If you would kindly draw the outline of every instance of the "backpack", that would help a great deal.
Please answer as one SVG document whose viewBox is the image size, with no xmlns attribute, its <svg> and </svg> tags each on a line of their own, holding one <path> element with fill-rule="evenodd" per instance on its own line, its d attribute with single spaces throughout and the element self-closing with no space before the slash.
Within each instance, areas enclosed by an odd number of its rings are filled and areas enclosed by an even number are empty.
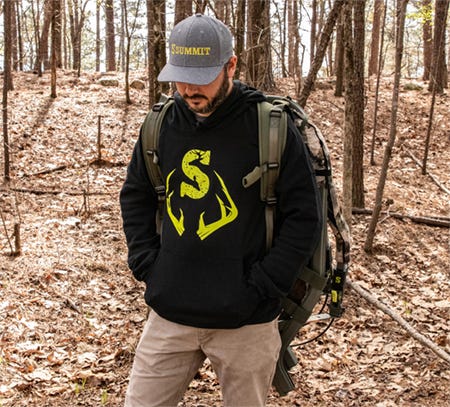
<svg viewBox="0 0 450 407">
<path fill-rule="evenodd" d="M 259 165 L 243 178 L 243 186 L 248 187 L 260 179 L 260 199 L 265 202 L 266 240 L 266 249 L 270 248 L 272 243 L 276 202 L 275 187 L 279 172 L 280 161 L 285 145 L 287 130 L 287 119 L 290 115 L 304 142 L 314 170 L 322 204 L 322 216 L 324 220 L 320 240 L 307 266 L 302 270 L 288 295 L 282 302 L 282 311 L 278 319 L 278 326 L 282 344 L 273 383 L 278 393 L 282 396 L 296 388 L 288 371 L 298 363 L 291 345 L 299 330 L 308 322 L 332 318 L 327 330 L 334 319 L 339 317 L 343 314 L 342 301 L 346 275 L 348 270 L 350 246 L 349 228 L 342 215 L 332 179 L 332 172 L 329 153 L 321 131 L 308 119 L 302 108 L 289 97 L 268 95 L 266 101 L 258 103 Z M 147 115 L 142 126 L 141 140 L 147 172 L 158 197 L 158 205 L 157 226 L 159 231 L 164 210 L 165 194 L 165 184 L 158 165 L 158 143 L 160 130 L 165 114 L 174 102 L 173 98 L 163 95 L 159 103 L 155 104 Z M 328 313 L 322 313 L 325 304 L 318 314 L 311 315 L 323 294 L 328 302 Z M 333 259 L 328 226 L 333 233 L 335 254 Z"/>
</svg>

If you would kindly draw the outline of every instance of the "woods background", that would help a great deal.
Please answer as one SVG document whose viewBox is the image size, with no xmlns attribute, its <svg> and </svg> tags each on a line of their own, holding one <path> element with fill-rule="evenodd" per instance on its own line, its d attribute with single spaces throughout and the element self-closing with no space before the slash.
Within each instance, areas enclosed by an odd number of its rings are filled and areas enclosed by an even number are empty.
<svg viewBox="0 0 450 407">
<path fill-rule="evenodd" d="M 140 124 L 151 105 L 169 88 L 154 80 L 166 60 L 166 40 L 174 24 L 195 11 L 213 15 L 224 21 L 234 33 L 239 77 L 254 87 L 295 97 L 325 134 L 332 155 L 337 185 L 352 232 L 351 284 L 346 294 L 347 313 L 322 337 L 306 347 L 295 347 L 301 363 L 294 370 L 297 390 L 282 398 L 270 394 L 270 406 L 314 405 L 445 406 L 449 404 L 450 313 L 449 218 L 450 103 L 448 98 L 449 40 L 449 0 L 296 0 L 274 1 L 44 0 L 3 0 L 1 6 L 0 66 L 3 92 L 0 209 L 0 406 L 121 406 L 134 349 L 146 315 L 141 286 L 132 279 L 126 265 L 126 253 L 117 198 Z M 204 365 L 183 402 L 185 406 L 220 405 L 219 387 L 209 365 Z M 324 330 L 320 324 L 306 327 L 298 343 Z M 368 293 L 387 306 L 388 312 L 366 298 Z"/>
</svg>

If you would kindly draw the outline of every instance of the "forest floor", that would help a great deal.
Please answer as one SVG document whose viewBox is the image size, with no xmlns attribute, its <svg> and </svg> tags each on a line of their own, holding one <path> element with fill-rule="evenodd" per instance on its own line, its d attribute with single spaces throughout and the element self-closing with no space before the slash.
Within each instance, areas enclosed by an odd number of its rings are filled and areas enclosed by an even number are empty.
<svg viewBox="0 0 450 407">
<path fill-rule="evenodd" d="M 58 76 L 58 98 L 50 99 L 50 75 L 39 78 L 31 73 L 15 74 L 15 90 L 9 93 L 9 131 L 12 178 L 9 184 L 0 184 L 0 407 L 31 407 L 122 406 L 134 350 L 147 315 L 142 285 L 133 279 L 126 262 L 126 247 L 122 231 L 118 195 L 139 127 L 148 109 L 147 91 L 132 90 L 133 105 L 126 105 L 122 79 L 119 88 L 99 85 L 98 76 L 85 74 L 78 79 L 69 71 Z M 400 94 L 397 134 L 383 199 L 384 205 L 375 239 L 373 253 L 369 255 L 362 250 L 370 219 L 370 215 L 354 214 L 352 224 L 352 262 L 349 278 L 388 306 L 443 350 L 450 353 L 450 280 L 449 229 L 396 218 L 390 214 L 427 217 L 449 217 L 449 196 L 427 175 L 423 175 L 412 155 L 422 160 L 431 99 L 425 83 L 417 82 L 423 89 L 405 91 L 404 80 Z M 346 312 L 324 335 L 314 342 L 295 348 L 300 363 L 291 371 L 297 389 L 282 398 L 273 390 L 267 405 L 284 407 L 299 406 L 450 406 L 450 365 L 416 340 L 388 316 L 348 288 L 344 299 Z M 372 208 L 390 124 L 392 80 L 385 77 L 380 88 L 378 128 L 375 139 L 375 167 L 369 163 L 374 107 L 374 82 L 367 83 L 365 154 L 365 208 Z M 307 111 L 326 136 L 332 156 L 336 183 L 340 191 L 342 169 L 343 99 L 335 97 L 330 86 L 318 86 L 308 101 Z M 437 97 L 427 170 L 443 185 L 450 189 L 450 99 L 448 93 Z M 205 364 L 189 388 L 182 405 L 188 407 L 221 406 L 219 385 L 209 365 Z M 299 341 L 314 337 L 324 329 L 322 324 L 309 324 L 302 331 Z M 12 256 L 14 223 L 20 223 L 21 255 Z M 102 161 L 98 161 L 97 140 L 99 115 L 101 119 Z M 286 81 L 280 87 L 287 89 L 290 83 Z"/>
</svg>

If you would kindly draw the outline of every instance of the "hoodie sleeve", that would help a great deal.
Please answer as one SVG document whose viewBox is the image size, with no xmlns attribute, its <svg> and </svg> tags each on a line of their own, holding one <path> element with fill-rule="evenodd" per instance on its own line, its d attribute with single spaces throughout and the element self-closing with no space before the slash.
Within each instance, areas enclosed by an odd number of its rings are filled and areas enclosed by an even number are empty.
<svg viewBox="0 0 450 407">
<path fill-rule="evenodd" d="M 263 298 L 280 298 L 286 296 L 302 269 L 307 263 L 319 241 L 322 222 L 320 198 L 315 179 L 315 175 L 305 146 L 293 123 L 289 119 L 289 128 L 287 136 L 286 145 L 281 161 L 281 167 L 276 189 L 278 199 L 276 225 L 272 247 L 262 260 L 253 265 L 250 272 L 249 283 L 254 286 Z"/>
<path fill-rule="evenodd" d="M 120 198 L 121 212 L 123 223 L 123 227 L 128 247 L 128 264 L 136 279 L 140 281 L 145 280 L 158 254 L 160 246 L 160 237 L 156 231 L 156 224 L 157 198 L 147 173 L 142 150 L 141 139 L 139 138 L 134 148 L 131 160 L 128 166 L 126 179 L 120 192 Z"/>
</svg>

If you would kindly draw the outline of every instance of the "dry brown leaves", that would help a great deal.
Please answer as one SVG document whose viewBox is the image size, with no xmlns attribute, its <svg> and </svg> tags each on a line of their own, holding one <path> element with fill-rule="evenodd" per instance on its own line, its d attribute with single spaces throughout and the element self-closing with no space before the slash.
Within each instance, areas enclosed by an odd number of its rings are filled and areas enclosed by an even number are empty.
<svg viewBox="0 0 450 407">
<path fill-rule="evenodd" d="M 122 406 L 133 354 L 147 311 L 142 297 L 143 287 L 133 280 L 126 264 L 126 249 L 121 229 L 118 195 L 137 132 L 147 110 L 146 91 L 133 91 L 134 105 L 126 106 L 123 88 L 102 88 L 94 76 L 84 75 L 79 79 L 68 73 L 58 77 L 58 98 L 51 101 L 49 77 L 38 78 L 32 74 L 20 74 L 15 77 L 16 90 L 10 93 L 10 130 L 13 176 L 12 184 L 0 188 L 0 206 L 4 220 L 0 234 L 0 406 L 17 406 Z M 301 362 L 292 370 L 297 389 L 281 399 L 274 391 L 269 398 L 269 406 L 400 406 L 449 406 L 450 371 L 448 365 L 407 335 L 388 317 L 348 289 L 345 301 L 347 312 L 324 336 L 312 343 L 295 349 Z M 352 224 L 353 238 L 351 278 L 391 307 L 418 330 L 450 353 L 450 316 L 449 231 L 383 216 L 377 230 L 375 253 L 369 257 L 362 249 L 369 219 L 366 215 L 355 215 Z M 421 172 L 405 150 L 422 157 L 431 95 L 424 91 L 401 92 L 398 132 L 385 192 L 385 210 L 418 216 L 449 216 L 448 196 Z M 331 89 L 316 89 L 309 102 L 308 112 L 326 136 L 332 153 L 337 184 L 341 186 L 343 101 L 334 97 Z M 450 188 L 449 164 L 450 152 L 449 97 L 445 95 L 438 98 L 428 169 Z M 182 404 L 186 406 L 219 406 L 221 402 L 218 382 L 209 365 L 205 364 L 190 387 Z M 380 164 L 389 129 L 391 86 L 386 80 L 381 89 L 379 122 L 376 134 L 376 162 Z M 367 153 L 365 166 L 366 207 L 372 208 L 380 166 L 370 166 Z M 5 228 L 11 241 L 14 221 L 21 224 L 22 255 L 11 259 Z M 372 135 L 373 89 L 371 82 L 366 107 L 366 148 L 368 152 Z M 98 115 L 102 120 L 102 163 L 96 163 Z M 299 341 L 317 335 L 323 327 L 318 323 L 306 326 Z"/>
</svg>

